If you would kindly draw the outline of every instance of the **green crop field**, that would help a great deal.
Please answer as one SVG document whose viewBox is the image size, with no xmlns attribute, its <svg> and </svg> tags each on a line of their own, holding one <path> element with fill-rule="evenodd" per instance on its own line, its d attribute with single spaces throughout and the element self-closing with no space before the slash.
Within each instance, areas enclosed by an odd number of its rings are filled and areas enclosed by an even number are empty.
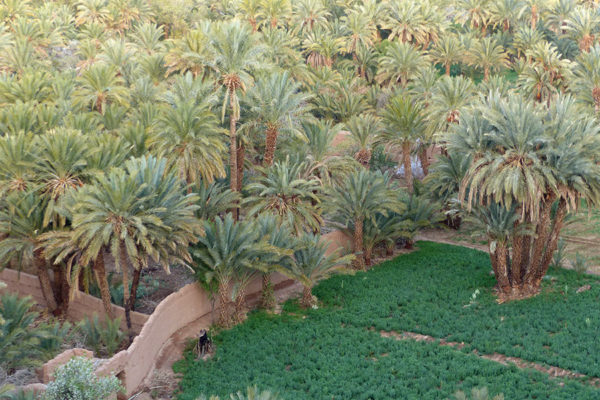
<svg viewBox="0 0 600 400">
<path fill-rule="evenodd" d="M 447 399 L 458 390 L 487 386 L 491 394 L 503 393 L 506 399 L 600 399 L 600 391 L 582 382 L 554 380 L 539 372 L 501 365 L 472 354 L 473 348 L 484 354 L 496 352 L 580 372 L 590 376 L 600 376 L 600 346 L 596 333 L 600 325 L 600 314 L 597 307 L 600 294 L 600 280 L 563 270 L 550 270 L 541 295 L 528 300 L 497 305 L 491 292 L 495 279 L 490 274 L 489 258 L 485 253 L 458 247 L 419 241 L 417 251 L 382 264 L 367 272 L 349 276 L 337 276 L 321 283 L 314 291 L 323 304 L 319 309 L 301 313 L 291 304 L 286 305 L 282 316 L 254 313 L 247 322 L 216 336 L 217 352 L 210 361 L 195 361 L 191 353 L 176 366 L 176 371 L 184 373 L 179 400 L 193 400 L 202 393 L 225 395 L 255 384 L 262 388 L 277 391 L 287 399 Z M 466 343 L 462 350 L 409 340 L 401 341 L 380 337 L 380 330 L 410 331 Z M 591 290 L 576 294 L 577 287 L 591 284 Z"/>
</svg>

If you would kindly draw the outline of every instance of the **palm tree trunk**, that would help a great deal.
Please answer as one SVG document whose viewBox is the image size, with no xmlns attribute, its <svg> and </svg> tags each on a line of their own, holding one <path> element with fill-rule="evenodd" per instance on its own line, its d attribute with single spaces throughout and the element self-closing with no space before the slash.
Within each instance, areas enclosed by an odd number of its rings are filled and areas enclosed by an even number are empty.
<svg viewBox="0 0 600 400">
<path fill-rule="evenodd" d="M 278 131 L 277 127 L 273 126 L 268 126 L 266 132 L 266 144 L 264 162 L 264 166 L 270 166 L 273 164 L 276 145 L 278 135 Z"/>
<path fill-rule="evenodd" d="M 273 288 L 272 286 L 270 273 L 264 273 L 262 276 L 262 285 L 261 298 L 260 303 L 261 307 L 267 310 L 273 309 L 275 306 L 275 300 Z"/>
<path fill-rule="evenodd" d="M 420 150 L 419 151 L 419 158 L 422 168 L 424 176 L 427 176 L 429 172 L 429 160 L 427 150 L 428 150 L 426 146 L 422 146 Z"/>
<path fill-rule="evenodd" d="M 41 290 L 47 306 L 50 311 L 53 312 L 57 309 L 57 304 L 52 287 L 52 284 L 48 273 L 46 260 L 43 256 L 41 250 L 35 250 L 35 264 L 39 281 L 40 281 Z"/>
<path fill-rule="evenodd" d="M 486 81 L 486 83 L 489 79 L 490 69 L 487 65 L 485 68 L 484 66 L 484 81 Z"/>
<path fill-rule="evenodd" d="M 505 243 L 498 242 L 496 250 L 497 272 L 496 278 L 502 292 L 506 294 L 511 293 L 511 288 L 510 283 L 508 277 L 508 266 L 507 262 L 508 256 L 508 249 Z"/>
<path fill-rule="evenodd" d="M 533 276 L 537 274 L 541 267 L 542 258 L 544 250 L 548 242 L 548 238 L 551 228 L 551 216 L 552 206 L 557 196 L 552 192 L 545 200 L 542 205 L 540 216 L 536 229 L 536 237 L 533 243 L 533 251 L 529 270 L 525 276 L 525 280 L 531 282 Z"/>
<path fill-rule="evenodd" d="M 229 315 L 228 311 L 229 303 L 228 295 L 229 289 L 229 285 L 225 283 L 220 282 L 218 287 L 219 305 L 219 319 L 218 324 L 222 327 L 228 328 L 229 324 Z"/>
<path fill-rule="evenodd" d="M 372 245 L 368 245 L 367 247 L 366 245 L 364 251 L 365 249 L 364 256 L 365 266 L 369 267 L 370 266 L 372 265 L 372 257 L 373 247 Z"/>
<path fill-rule="evenodd" d="M 413 178 L 411 162 L 410 153 L 410 142 L 404 141 L 402 146 L 404 173 L 409 193 L 412 193 L 413 189 Z"/>
<path fill-rule="evenodd" d="M 303 293 L 301 301 L 301 305 L 305 308 L 311 308 L 313 305 L 313 300 L 312 291 L 311 287 L 304 285 L 303 288 Z"/>
<path fill-rule="evenodd" d="M 233 191 L 237 191 L 238 179 L 237 174 L 238 170 L 237 157 L 237 139 L 236 124 L 237 122 L 234 116 L 234 108 L 232 102 L 231 106 L 230 125 L 230 189 Z M 238 210 L 237 206 L 232 209 L 232 213 L 235 220 L 238 220 Z"/>
<path fill-rule="evenodd" d="M 237 323 L 241 323 L 243 318 L 244 309 L 245 303 L 245 286 L 244 288 L 240 288 L 237 294 L 235 301 L 235 322 Z"/>
<path fill-rule="evenodd" d="M 446 76 L 450 76 L 450 73 L 451 67 L 450 63 L 446 63 L 445 66 L 445 72 Z"/>
<path fill-rule="evenodd" d="M 141 276 L 142 268 L 141 266 L 139 267 L 134 269 L 131 289 L 130 292 L 131 306 L 131 310 L 135 312 L 135 305 L 137 297 L 137 292 L 139 285 L 140 280 Z"/>
<path fill-rule="evenodd" d="M 239 144 L 237 151 L 237 191 L 241 191 L 243 182 L 244 172 L 245 149 L 245 145 L 243 142 Z"/>
<path fill-rule="evenodd" d="M 561 198 L 559 202 L 551 232 L 550 233 L 547 239 L 545 251 L 539 266 L 537 269 L 535 276 L 531 277 L 529 281 L 526 279 L 526 284 L 530 285 L 534 289 L 539 288 L 542 279 L 546 273 L 552 260 L 553 255 L 556 250 L 560 233 L 567 213 L 567 204 L 565 200 Z"/>
<path fill-rule="evenodd" d="M 364 223 L 363 218 L 359 217 L 355 219 L 355 228 L 354 233 L 353 244 L 355 256 L 354 265 L 355 269 L 361 270 L 364 269 L 363 241 L 363 225 Z"/>
<path fill-rule="evenodd" d="M 125 311 L 126 323 L 128 332 L 129 342 L 130 344 L 133 340 L 133 336 L 131 317 L 131 309 L 129 281 L 129 266 L 127 260 L 127 256 L 125 248 L 125 244 L 121 241 L 120 256 L 120 266 L 122 273 L 123 295 L 123 303 Z"/>
<path fill-rule="evenodd" d="M 511 280 L 513 288 L 517 288 L 518 289 L 522 287 L 522 277 L 523 273 L 522 270 L 528 267 L 522 263 L 525 258 L 523 253 L 524 249 L 524 241 L 527 239 L 521 235 L 517 234 L 513 236 L 513 252 L 511 270 Z M 520 222 L 518 220 L 514 225 L 515 231 L 519 229 Z"/>
<path fill-rule="evenodd" d="M 105 268 L 104 259 L 104 252 L 102 249 L 94 262 L 94 272 L 96 280 L 100 289 L 101 297 L 106 314 L 109 319 L 114 319 L 112 304 L 108 281 Z"/>
</svg>

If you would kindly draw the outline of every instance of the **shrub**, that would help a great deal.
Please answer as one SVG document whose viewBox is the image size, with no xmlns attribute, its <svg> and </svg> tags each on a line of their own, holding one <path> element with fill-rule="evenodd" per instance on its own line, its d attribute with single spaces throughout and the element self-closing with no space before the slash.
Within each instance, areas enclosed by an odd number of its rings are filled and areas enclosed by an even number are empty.
<svg viewBox="0 0 600 400">
<path fill-rule="evenodd" d="M 496 395 L 493 398 L 489 395 L 488 390 L 485 386 L 484 388 L 473 388 L 471 391 L 471 397 L 467 396 L 464 392 L 460 391 L 456 392 L 454 396 L 456 400 L 504 400 L 503 394 Z"/>
<path fill-rule="evenodd" d="M 48 325 L 32 326 L 39 314 L 32 311 L 33 301 L 29 297 L 21 298 L 13 294 L 5 294 L 0 297 L 0 332 L 0 367 L 9 372 L 17 368 L 38 365 L 56 351 L 55 345 L 60 339 L 54 336 L 54 332 L 48 329 Z"/>
<path fill-rule="evenodd" d="M 574 270 L 579 274 L 585 274 L 588 268 L 588 261 L 586 257 L 578 252 L 576 254 L 575 260 L 572 261 L 572 265 Z"/>
<path fill-rule="evenodd" d="M 557 268 L 562 267 L 564 262 L 566 258 L 566 243 L 564 239 L 560 238 L 557 245 L 557 248 L 553 256 L 552 266 Z"/>
<path fill-rule="evenodd" d="M 85 345 L 92 349 L 96 355 L 102 354 L 108 356 L 113 355 L 120 347 L 126 335 L 120 330 L 120 317 L 112 320 L 108 318 L 102 324 L 99 320 L 98 315 L 94 313 L 93 318 L 85 317 L 87 318 L 79 323 L 79 328 L 84 337 Z"/>
<path fill-rule="evenodd" d="M 55 373 L 55 380 L 48 384 L 44 400 L 92 400 L 105 399 L 114 394 L 122 390 L 120 382 L 116 377 L 97 377 L 94 372 L 94 367 L 92 361 L 81 357 L 75 357 L 66 364 L 58 368 Z"/>
<path fill-rule="evenodd" d="M 281 398 L 278 394 L 270 391 L 264 391 L 260 392 L 256 386 L 246 388 L 246 393 L 239 391 L 237 393 L 227 396 L 232 400 L 280 400 Z M 213 396 L 207 397 L 206 395 L 202 395 L 195 400 L 220 400 L 220 396 Z"/>
<path fill-rule="evenodd" d="M 13 391 L 12 390 L 3 394 L 1 388 L 0 391 L 0 400 L 36 400 L 39 398 L 34 392 L 30 391 L 19 390 Z"/>
</svg>

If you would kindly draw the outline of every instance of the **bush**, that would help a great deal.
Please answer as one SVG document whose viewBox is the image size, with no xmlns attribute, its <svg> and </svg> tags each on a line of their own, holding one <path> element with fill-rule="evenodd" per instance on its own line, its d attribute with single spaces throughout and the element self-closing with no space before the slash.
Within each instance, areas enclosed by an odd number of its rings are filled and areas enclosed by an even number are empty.
<svg viewBox="0 0 600 400">
<path fill-rule="evenodd" d="M 96 355 L 100 355 L 111 356 L 119 349 L 122 343 L 125 338 L 125 334 L 120 329 L 120 318 L 111 320 L 107 318 L 102 324 L 99 320 L 98 315 L 94 313 L 91 319 L 88 317 L 79 323 L 79 328 L 84 337 L 85 345 L 93 350 Z"/>
<path fill-rule="evenodd" d="M 62 333 L 60 326 L 51 326 L 44 324 L 37 326 L 33 326 L 39 314 L 32 311 L 33 301 L 29 297 L 21 298 L 13 294 L 5 294 L 0 297 L 0 352 L 0 367 L 10 372 L 16 368 L 23 367 L 35 366 L 53 356 L 58 349 L 63 338 L 56 335 Z"/>
<path fill-rule="evenodd" d="M 454 396 L 456 400 L 504 400 L 503 394 L 496 395 L 493 398 L 489 395 L 488 390 L 485 386 L 484 388 L 472 388 L 470 397 L 463 392 L 459 390 Z"/>
<path fill-rule="evenodd" d="M 269 391 L 265 391 L 259 392 L 256 386 L 248 387 L 245 393 L 238 391 L 237 393 L 227 396 L 232 400 L 279 400 L 282 398 L 277 394 Z M 207 397 L 206 395 L 202 395 L 195 400 L 220 400 L 220 396 L 213 396 Z"/>
<path fill-rule="evenodd" d="M 116 377 L 97 377 L 94 372 L 94 367 L 92 361 L 81 357 L 75 357 L 66 364 L 58 368 L 55 373 L 55 380 L 49 383 L 45 395 L 44 400 L 94 400 L 105 399 L 112 395 L 121 391 L 122 389 L 120 382 Z"/>
</svg>

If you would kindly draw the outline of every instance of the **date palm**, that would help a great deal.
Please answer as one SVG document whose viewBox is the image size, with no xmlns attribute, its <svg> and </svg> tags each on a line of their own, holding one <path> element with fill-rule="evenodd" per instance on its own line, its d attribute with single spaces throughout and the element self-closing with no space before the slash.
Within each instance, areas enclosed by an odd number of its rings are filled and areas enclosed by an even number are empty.
<svg viewBox="0 0 600 400">
<path fill-rule="evenodd" d="M 336 273 L 344 272 L 353 259 L 353 255 L 340 256 L 337 250 L 333 252 L 328 251 L 330 243 L 323 240 L 320 235 L 309 233 L 305 233 L 300 239 L 301 243 L 300 248 L 294 252 L 294 257 L 295 261 L 291 269 L 292 275 L 296 276 L 299 281 L 303 283 L 303 294 L 300 302 L 303 307 L 309 308 L 315 305 L 315 298 L 312 293 L 312 289 L 319 281 L 327 278 Z"/>
<path fill-rule="evenodd" d="M 304 168 L 303 163 L 291 163 L 287 160 L 282 162 L 277 162 L 271 166 L 258 169 L 261 174 L 257 176 L 255 181 L 247 185 L 245 189 L 250 194 L 242 203 L 248 206 L 248 215 L 253 216 L 264 212 L 273 213 L 282 221 L 288 221 L 294 230 L 299 233 L 307 229 L 318 232 L 323 222 L 320 213 L 320 200 L 317 194 L 320 186 L 319 181 L 313 178 L 305 179 L 301 178 L 301 172 Z"/>
<path fill-rule="evenodd" d="M 122 273 L 124 304 L 128 329 L 131 329 L 130 311 L 132 306 L 129 284 L 131 267 L 136 272 L 147 266 L 150 261 L 159 264 L 168 272 L 171 264 L 188 264 L 191 260 L 188 250 L 189 244 L 196 241 L 196 235 L 200 230 L 200 225 L 194 214 L 196 209 L 194 204 L 197 199 L 195 195 L 185 193 L 185 185 L 177 176 L 176 172 L 167 170 L 166 160 L 148 157 L 128 160 L 125 164 L 125 169 L 112 169 L 109 173 L 96 176 L 93 184 L 85 186 L 79 190 L 79 197 L 72 212 L 73 241 L 82 251 L 82 264 L 87 265 L 90 261 L 94 261 L 107 249 L 114 259 L 116 268 Z M 135 278 L 139 278 L 139 274 L 135 272 L 131 292 L 134 296 L 137 288 Z"/>
<path fill-rule="evenodd" d="M 424 22 L 418 2 L 409 1 L 393 0 L 386 3 L 388 4 L 381 24 L 383 28 L 391 31 L 389 38 L 390 40 L 397 38 L 403 43 L 423 40 L 424 31 L 423 33 L 425 21 Z"/>
<path fill-rule="evenodd" d="M 379 72 L 375 79 L 381 84 L 393 85 L 398 83 L 404 87 L 420 70 L 425 68 L 428 64 L 428 56 L 423 53 L 408 43 L 392 42 L 387 46 L 384 54 L 380 57 L 379 66 Z"/>
<path fill-rule="evenodd" d="M 523 7 L 523 0 L 493 0 L 490 6 L 490 22 L 494 28 L 500 27 L 504 32 L 508 32 L 515 24 L 519 19 L 519 15 L 520 11 Z"/>
<path fill-rule="evenodd" d="M 13 191 L 25 191 L 34 187 L 36 175 L 32 168 L 38 156 L 36 142 L 33 135 L 20 133 L 16 135 L 7 135 L 0 138 L 0 199 L 5 193 Z"/>
<path fill-rule="evenodd" d="M 573 70 L 572 92 L 576 95 L 579 100 L 593 107 L 596 113 L 600 111 L 600 46 L 596 45 L 591 47 L 589 52 L 582 52 L 576 60 Z"/>
<path fill-rule="evenodd" d="M 439 40 L 434 44 L 429 54 L 430 57 L 433 62 L 440 64 L 444 67 L 446 75 L 450 76 L 450 69 L 452 65 L 460 63 L 464 60 L 464 53 L 465 49 L 459 39 L 454 34 L 447 33 Z"/>
<path fill-rule="evenodd" d="M 384 129 L 379 137 L 379 142 L 394 148 L 400 148 L 402 152 L 402 157 L 406 182 L 409 191 L 412 191 L 413 179 L 411 160 L 411 154 L 412 148 L 418 139 L 426 133 L 427 126 L 423 108 L 421 103 L 404 94 L 399 94 L 390 100 L 388 104 L 381 114 Z"/>
<path fill-rule="evenodd" d="M 237 276 L 249 270 L 254 270 L 261 265 L 260 260 L 274 249 L 258 236 L 254 220 L 236 222 L 230 213 L 223 218 L 216 218 L 214 222 L 208 221 L 204 222 L 204 234 L 199 239 L 193 250 L 194 263 L 193 267 L 199 280 L 209 282 L 216 281 L 218 286 L 219 312 L 219 325 L 226 327 L 230 326 L 233 317 L 230 305 L 230 294 L 232 283 Z"/>
<path fill-rule="evenodd" d="M 457 20 L 463 24 L 467 24 L 474 29 L 478 29 L 482 32 L 485 32 L 490 21 L 490 11 L 489 6 L 490 0 L 459 0 L 456 2 Z"/>
<path fill-rule="evenodd" d="M 190 72 L 196 77 L 204 77 L 213 66 L 214 55 L 211 46 L 209 36 L 203 31 L 199 29 L 195 29 L 187 32 L 183 37 L 171 40 L 168 44 L 169 48 L 165 56 L 166 76 L 170 75 L 177 72 Z"/>
<path fill-rule="evenodd" d="M 337 56 L 343 52 L 344 48 L 344 38 L 335 35 L 331 30 L 331 26 L 327 25 L 322 26 L 319 26 L 308 32 L 303 42 L 304 51 L 307 55 L 307 63 L 314 68 L 318 68 L 323 67 L 332 68 L 334 62 Z"/>
<path fill-rule="evenodd" d="M 293 3 L 293 20 L 297 30 L 301 34 L 305 32 L 313 30 L 315 26 L 319 26 L 325 24 L 331 15 L 321 0 L 300 0 Z"/>
<path fill-rule="evenodd" d="M 250 119 L 259 129 L 264 130 L 266 139 L 263 163 L 266 167 L 272 165 L 275 157 L 278 136 L 282 133 L 302 137 L 301 122 L 307 117 L 310 110 L 308 103 L 310 96 L 300 91 L 300 85 L 292 80 L 288 72 L 275 72 L 260 77 L 253 88 L 249 91 L 247 101 L 249 108 Z"/>
<path fill-rule="evenodd" d="M 525 54 L 531 49 L 544 40 L 543 32 L 539 30 L 533 30 L 528 26 L 520 26 L 517 30 L 514 35 L 513 42 L 513 46 L 515 50 L 516 48 L 518 58 Z"/>
<path fill-rule="evenodd" d="M 595 40 L 598 33 L 598 29 L 600 22 L 600 17 L 595 9 L 578 5 L 566 21 L 565 30 L 566 30 L 566 34 L 578 43 L 580 50 L 585 52 L 589 51 Z"/>
<path fill-rule="evenodd" d="M 482 70 L 484 74 L 484 79 L 486 82 L 489 78 L 491 71 L 498 71 L 504 68 L 508 68 L 510 64 L 508 56 L 503 46 L 490 37 L 488 37 L 475 41 L 469 50 L 467 56 L 468 63 Z"/>
<path fill-rule="evenodd" d="M 47 230 L 44 225 L 44 216 L 47 199 L 30 190 L 11 193 L 2 200 L 2 207 L 0 207 L 0 265 L 4 266 L 12 262 L 20 266 L 28 265 L 33 267 L 38 278 L 47 307 L 52 312 L 57 311 L 58 303 L 52 284 L 48 270 L 49 264 L 43 253 L 43 249 L 39 248 L 41 235 Z"/>
<path fill-rule="evenodd" d="M 283 20 L 291 14 L 291 5 L 289 0 L 260 0 L 260 8 L 257 17 L 262 25 L 268 25 L 275 28 L 283 24 Z"/>
<path fill-rule="evenodd" d="M 247 88 L 253 81 L 252 73 L 260 66 L 260 59 L 263 49 L 257 42 L 256 38 L 247 25 L 241 23 L 237 20 L 219 24 L 214 28 L 212 42 L 216 54 L 215 67 L 217 73 L 217 82 L 224 90 L 222 114 L 224 120 L 226 108 L 229 107 L 229 117 L 230 155 L 229 159 L 230 173 L 230 189 L 238 192 L 238 175 L 243 168 L 243 159 L 238 160 L 237 122 L 240 118 L 240 106 L 239 102 L 240 94 L 245 93 Z M 234 213 L 237 218 L 237 208 Z"/>
<path fill-rule="evenodd" d="M 342 17 L 341 22 L 348 33 L 344 39 L 345 41 L 344 47 L 346 52 L 352 54 L 355 59 L 356 57 L 357 50 L 360 45 L 367 48 L 371 48 L 378 39 L 377 28 L 372 22 L 368 15 L 357 12 L 350 11 L 346 16 Z"/>
<path fill-rule="evenodd" d="M 252 31 L 255 32 L 258 30 L 258 21 L 260 10 L 261 0 L 241 0 L 238 5 L 239 11 L 239 16 L 247 20 L 252 27 Z"/>
<path fill-rule="evenodd" d="M 343 226 L 348 226 L 351 222 L 354 227 L 352 234 L 354 257 L 354 268 L 359 269 L 364 269 L 363 238 L 363 227 L 366 219 L 374 219 L 378 213 L 386 214 L 391 211 L 399 210 L 400 205 L 396 202 L 389 185 L 389 177 L 377 172 L 372 172 L 361 167 L 355 172 L 349 175 L 347 179 L 339 185 L 334 185 L 328 190 L 325 205 L 326 209 L 330 212 L 332 220 Z"/>
<path fill-rule="evenodd" d="M 370 114 L 363 114 L 351 117 L 346 123 L 346 126 L 350 133 L 353 141 L 358 150 L 354 155 L 355 159 L 368 170 L 372 153 L 372 149 L 377 137 L 380 133 L 382 129 L 379 118 Z"/>
<path fill-rule="evenodd" d="M 116 69 L 103 63 L 96 63 L 85 69 L 77 80 L 79 84 L 74 94 L 74 100 L 81 105 L 88 106 L 92 109 L 97 111 L 103 115 L 106 105 L 114 103 L 124 105 L 128 104 L 128 97 L 129 93 L 125 86 L 125 82 L 117 73 Z"/>
<path fill-rule="evenodd" d="M 174 104 L 166 109 L 165 113 L 161 119 L 162 130 L 158 137 L 158 146 L 160 150 L 179 173 L 180 177 L 190 184 L 197 184 L 200 178 L 205 182 L 210 183 L 216 178 L 225 178 L 225 169 L 222 156 L 226 149 L 225 144 L 225 133 L 218 125 L 218 119 L 212 112 L 208 104 L 195 104 L 193 100 L 179 100 Z"/>
<path fill-rule="evenodd" d="M 459 123 L 461 111 L 470 104 L 472 103 L 475 92 L 475 87 L 471 80 L 462 76 L 452 77 L 445 76 L 438 80 L 433 90 L 432 99 L 427 112 L 429 120 L 437 127 L 437 129 L 443 132 L 447 130 L 450 124 Z"/>
</svg>

